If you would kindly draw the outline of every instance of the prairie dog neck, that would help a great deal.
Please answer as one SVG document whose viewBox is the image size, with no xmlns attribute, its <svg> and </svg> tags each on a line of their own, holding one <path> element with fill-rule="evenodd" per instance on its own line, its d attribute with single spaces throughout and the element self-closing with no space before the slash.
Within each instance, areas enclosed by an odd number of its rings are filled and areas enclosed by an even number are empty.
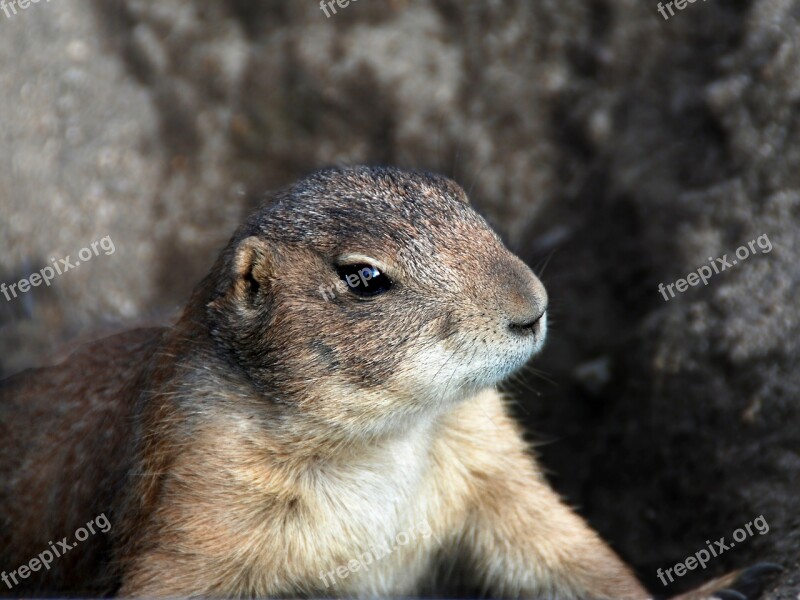
<svg viewBox="0 0 800 600">
<path fill-rule="evenodd" d="M 216 438 L 209 442 L 255 449 L 267 457 L 271 467 L 279 465 L 287 470 L 287 474 L 318 470 L 323 463 L 327 468 L 379 465 L 422 466 L 441 425 L 441 420 L 455 408 L 442 406 L 391 417 L 381 421 L 382 427 L 365 427 L 355 436 L 351 427 L 304 411 L 293 403 L 255 393 L 246 381 L 226 375 L 224 387 L 220 388 L 220 379 L 210 375 L 207 363 L 202 371 L 181 377 L 176 389 L 188 387 L 187 380 L 191 380 L 192 394 L 182 399 L 181 392 L 170 398 L 169 403 L 178 405 L 186 420 L 195 431 L 220 428 Z M 322 386 L 307 399 L 317 405 L 339 405 L 342 397 Z M 364 398 L 355 389 L 351 396 L 351 403 L 376 404 L 377 391 L 373 391 Z"/>
</svg>

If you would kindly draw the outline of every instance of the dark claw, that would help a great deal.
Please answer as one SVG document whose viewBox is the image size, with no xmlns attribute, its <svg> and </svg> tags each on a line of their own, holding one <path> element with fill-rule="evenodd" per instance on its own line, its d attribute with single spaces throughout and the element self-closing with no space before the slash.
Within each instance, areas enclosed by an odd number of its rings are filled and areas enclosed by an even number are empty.
<svg viewBox="0 0 800 600">
<path fill-rule="evenodd" d="M 759 563 L 746 569 L 739 578 L 741 580 L 753 578 L 769 577 L 782 571 L 783 567 L 780 565 L 773 563 L 763 562 L 765 563 Z"/>
<path fill-rule="evenodd" d="M 720 600 L 748 600 L 748 598 L 743 594 L 735 590 L 729 589 L 719 590 L 713 594 L 712 598 L 716 598 Z"/>
<path fill-rule="evenodd" d="M 772 563 L 763 562 L 755 565 L 744 570 L 734 583 L 735 590 L 744 595 L 745 600 L 749 598 L 753 599 L 759 596 L 771 578 L 783 570 L 782 566 Z"/>
</svg>

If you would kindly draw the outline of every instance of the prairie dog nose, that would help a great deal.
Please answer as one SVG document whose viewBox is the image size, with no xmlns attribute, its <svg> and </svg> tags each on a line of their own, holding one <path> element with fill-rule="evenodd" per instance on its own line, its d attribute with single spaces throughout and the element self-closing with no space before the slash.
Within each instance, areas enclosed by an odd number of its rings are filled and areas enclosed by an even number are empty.
<svg viewBox="0 0 800 600">
<path fill-rule="evenodd" d="M 506 286 L 507 295 L 504 303 L 507 316 L 507 326 L 509 331 L 516 335 L 535 335 L 541 330 L 546 314 L 548 299 L 544 286 L 528 267 L 519 261 L 514 270 L 516 275 Z"/>
<path fill-rule="evenodd" d="M 535 335 L 541 330 L 541 323 L 547 312 L 543 310 L 540 314 L 523 322 L 510 322 L 508 325 L 509 330 L 514 334 L 521 335 Z"/>
</svg>

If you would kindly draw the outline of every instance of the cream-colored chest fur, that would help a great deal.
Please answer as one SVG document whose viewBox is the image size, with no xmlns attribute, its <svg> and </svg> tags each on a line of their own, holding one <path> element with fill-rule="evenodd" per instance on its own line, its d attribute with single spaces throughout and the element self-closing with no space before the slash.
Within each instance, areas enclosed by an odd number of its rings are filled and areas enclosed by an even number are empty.
<svg viewBox="0 0 800 600">
<path fill-rule="evenodd" d="M 429 433 L 426 427 L 407 436 L 373 447 L 371 451 L 345 464 L 330 463 L 320 467 L 308 490 L 308 503 L 313 516 L 308 522 L 307 543 L 319 545 L 321 551 L 316 561 L 326 591 L 358 595 L 396 594 L 411 593 L 428 568 L 435 539 L 430 516 L 430 488 L 431 462 Z"/>
<path fill-rule="evenodd" d="M 412 593 L 429 569 L 438 534 L 435 519 L 435 495 L 430 494 L 434 472 L 430 423 L 403 435 L 374 444 L 339 461 L 321 450 L 318 459 L 306 461 L 301 469 L 290 462 L 295 458 L 284 448 L 271 447 L 250 434 L 249 424 L 239 423 L 223 436 L 209 431 L 210 444 L 199 443 L 182 458 L 169 487 L 174 498 L 163 506 L 165 522 L 180 523 L 180 539 L 164 539 L 172 547 L 193 549 L 189 556 L 171 554 L 170 559 L 185 562 L 194 556 L 213 556 L 218 576 L 207 592 L 231 595 L 282 595 L 302 590 L 316 594 L 363 596 Z M 283 469 L 281 458 L 288 460 Z"/>
</svg>

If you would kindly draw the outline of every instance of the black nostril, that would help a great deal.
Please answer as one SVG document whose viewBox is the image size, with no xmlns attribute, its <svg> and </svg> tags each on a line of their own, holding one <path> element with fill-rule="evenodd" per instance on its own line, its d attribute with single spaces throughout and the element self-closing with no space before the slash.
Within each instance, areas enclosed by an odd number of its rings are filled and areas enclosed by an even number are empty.
<svg viewBox="0 0 800 600">
<path fill-rule="evenodd" d="M 514 333 L 524 335 L 532 333 L 535 333 L 538 325 L 544 313 L 543 312 L 534 318 L 525 321 L 509 323 L 509 330 Z"/>
</svg>

